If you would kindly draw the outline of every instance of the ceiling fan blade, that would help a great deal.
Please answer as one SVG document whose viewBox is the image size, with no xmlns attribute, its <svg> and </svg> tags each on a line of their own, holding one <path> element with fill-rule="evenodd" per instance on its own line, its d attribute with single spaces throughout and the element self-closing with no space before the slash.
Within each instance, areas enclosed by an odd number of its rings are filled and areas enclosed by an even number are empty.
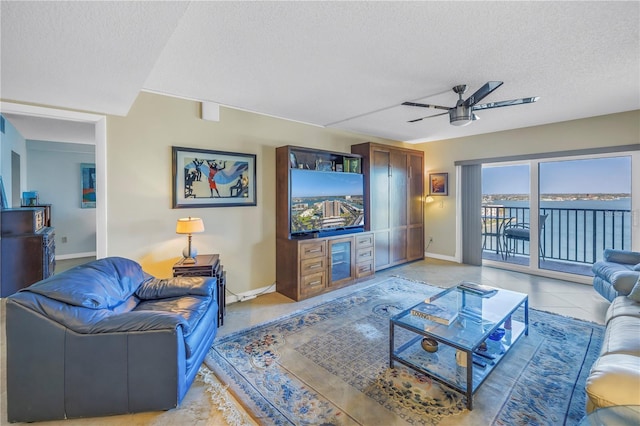
<svg viewBox="0 0 640 426">
<path fill-rule="evenodd" d="M 403 102 L 402 105 L 418 107 L 429 108 L 442 109 L 447 111 L 451 108 L 442 106 L 429 104 L 425 104 L 412 102 Z"/>
<path fill-rule="evenodd" d="M 466 107 L 470 107 L 475 105 L 484 98 L 503 84 L 503 81 L 489 81 L 468 98 L 465 100 L 463 105 Z"/>
<path fill-rule="evenodd" d="M 447 114 L 448 114 L 448 112 L 444 112 L 444 113 L 437 114 L 423 117 L 408 121 L 408 123 L 412 123 L 420 121 L 424 119 L 429 118 L 440 116 Z"/>
<path fill-rule="evenodd" d="M 476 105 L 472 107 L 472 111 L 480 110 L 503 107 L 519 105 L 536 102 L 540 97 L 529 97 L 527 98 L 515 99 L 511 100 L 494 102 L 480 105 Z"/>
</svg>

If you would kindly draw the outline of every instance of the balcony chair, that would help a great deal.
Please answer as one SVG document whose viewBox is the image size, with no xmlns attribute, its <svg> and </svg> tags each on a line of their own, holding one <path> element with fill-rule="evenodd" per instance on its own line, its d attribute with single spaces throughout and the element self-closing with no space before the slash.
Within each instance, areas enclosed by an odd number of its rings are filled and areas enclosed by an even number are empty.
<svg viewBox="0 0 640 426">
<path fill-rule="evenodd" d="M 506 259 L 510 252 L 513 243 L 513 251 L 515 255 L 515 244 L 519 241 L 523 241 L 530 242 L 530 223 L 516 223 L 510 222 L 504 226 L 502 233 L 504 240 L 503 244 L 504 250 L 503 258 Z M 541 244 L 541 237 L 548 214 L 543 214 L 539 216 L 539 235 L 538 242 L 540 254 L 543 260 L 545 259 L 545 254 L 543 244 Z"/>
<path fill-rule="evenodd" d="M 496 255 L 503 253 L 503 231 L 505 226 L 516 218 L 506 216 L 505 208 L 500 205 L 483 205 L 481 218 L 482 222 L 482 251 L 487 250 L 487 242 L 489 242 L 490 250 L 495 250 Z M 495 241 L 495 248 L 493 242 L 493 241 Z"/>
</svg>

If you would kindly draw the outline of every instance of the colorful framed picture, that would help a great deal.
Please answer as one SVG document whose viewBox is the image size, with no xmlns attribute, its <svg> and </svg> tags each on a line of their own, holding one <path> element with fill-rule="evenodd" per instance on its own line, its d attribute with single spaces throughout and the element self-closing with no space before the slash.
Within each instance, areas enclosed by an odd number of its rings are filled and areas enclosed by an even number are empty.
<svg viewBox="0 0 640 426">
<path fill-rule="evenodd" d="M 173 208 L 212 207 L 257 206 L 256 187 L 256 155 L 179 147 L 172 147 Z"/>
<path fill-rule="evenodd" d="M 429 173 L 429 195 L 448 195 L 448 173 Z"/>
<path fill-rule="evenodd" d="M 3 182 L 2 176 L 0 176 L 0 209 L 5 209 L 9 207 L 8 204 L 6 195 Z"/>
<path fill-rule="evenodd" d="M 81 163 L 81 195 L 82 199 L 81 204 L 81 208 L 96 208 L 96 196 L 95 177 L 96 179 L 95 164 L 93 163 Z"/>
</svg>

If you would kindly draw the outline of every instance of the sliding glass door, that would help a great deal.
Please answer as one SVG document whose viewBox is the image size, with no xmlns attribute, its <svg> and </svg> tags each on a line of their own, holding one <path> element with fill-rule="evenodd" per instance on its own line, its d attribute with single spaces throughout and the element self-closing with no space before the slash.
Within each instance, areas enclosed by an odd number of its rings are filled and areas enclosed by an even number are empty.
<svg viewBox="0 0 640 426">
<path fill-rule="evenodd" d="M 481 212 L 483 251 L 483 259 L 501 262 L 505 262 L 528 266 L 530 261 L 528 254 L 528 242 L 506 237 L 512 233 L 525 229 L 524 224 L 529 224 L 530 198 L 530 166 L 527 162 L 503 165 L 486 165 L 482 167 L 482 207 Z"/>
<path fill-rule="evenodd" d="M 591 276 L 591 265 L 601 258 L 605 248 L 632 250 L 632 230 L 637 229 L 639 217 L 634 216 L 632 190 L 632 154 L 609 154 L 502 163 L 482 164 L 482 204 L 480 214 L 482 225 L 482 254 L 483 264 L 498 264 L 509 269 L 548 271 L 585 276 Z"/>
<path fill-rule="evenodd" d="M 543 269 L 587 275 L 591 274 L 591 265 L 602 258 L 603 250 L 607 248 L 631 250 L 632 217 L 631 192 L 631 156 L 617 156 L 615 157 L 562 160 L 539 162 L 539 198 L 540 230 L 542 241 L 539 267 Z"/>
</svg>

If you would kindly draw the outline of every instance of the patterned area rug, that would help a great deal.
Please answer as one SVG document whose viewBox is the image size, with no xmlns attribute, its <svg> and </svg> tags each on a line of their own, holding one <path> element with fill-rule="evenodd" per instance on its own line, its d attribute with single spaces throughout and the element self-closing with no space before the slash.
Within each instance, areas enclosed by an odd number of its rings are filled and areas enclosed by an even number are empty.
<svg viewBox="0 0 640 426">
<path fill-rule="evenodd" d="M 442 385 L 397 363 L 393 369 L 389 369 L 389 317 L 442 290 L 430 285 L 394 277 L 348 295 L 289 316 L 217 339 L 205 362 L 259 423 L 273 425 L 473 425 L 485 424 L 506 425 L 576 425 L 585 413 L 584 384 L 592 364 L 598 356 L 605 328 L 596 324 L 530 309 L 530 328 L 528 336 L 522 336 L 474 395 L 473 411 L 466 410 L 464 397 Z M 432 356 L 431 362 L 437 362 L 438 352 Z"/>
</svg>

